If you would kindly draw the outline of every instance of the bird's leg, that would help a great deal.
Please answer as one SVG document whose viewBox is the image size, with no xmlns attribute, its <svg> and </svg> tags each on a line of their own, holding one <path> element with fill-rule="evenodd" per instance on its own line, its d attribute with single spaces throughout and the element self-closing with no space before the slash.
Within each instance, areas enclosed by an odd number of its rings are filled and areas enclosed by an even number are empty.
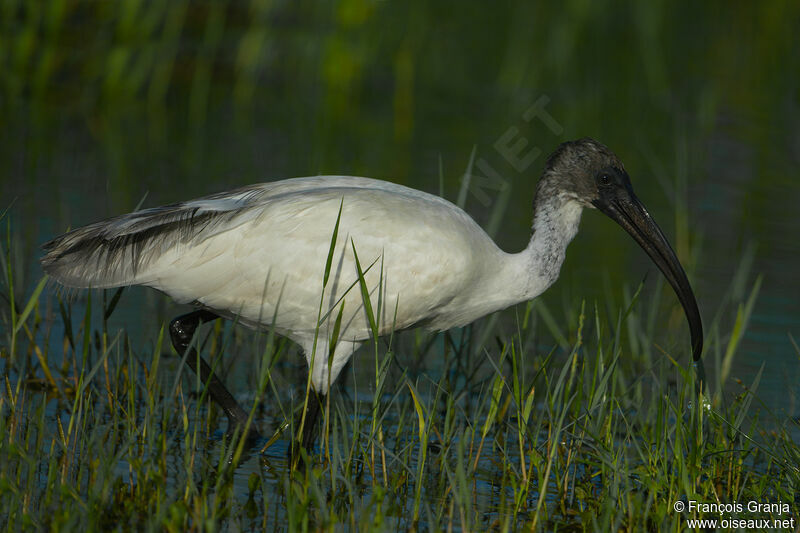
<svg viewBox="0 0 800 533">
<path fill-rule="evenodd" d="M 309 452 L 313 450 L 317 435 L 319 417 L 325 397 L 324 395 L 318 395 L 312 391 L 310 395 L 303 428 L 301 444 Z"/>
<path fill-rule="evenodd" d="M 228 432 L 233 433 L 238 426 L 243 432 L 249 415 L 238 403 L 224 385 L 222 381 L 216 376 L 208 364 L 190 344 L 196 329 L 201 322 L 209 322 L 219 318 L 219 316 L 207 310 L 198 310 L 175 318 L 170 324 L 170 333 L 173 346 L 180 355 L 185 357 L 185 361 L 194 373 L 199 376 L 202 382 L 206 386 L 210 396 L 224 411 L 229 421 Z M 248 439 L 259 439 L 260 437 L 255 429 L 251 428 Z"/>
<path fill-rule="evenodd" d="M 312 389 L 309 393 L 308 398 L 307 407 L 298 413 L 296 427 L 299 427 L 302 423 L 302 432 L 298 439 L 294 439 L 289 450 L 292 465 L 296 464 L 296 459 L 302 459 L 298 446 L 302 447 L 310 455 L 313 451 L 314 445 L 316 441 L 319 418 L 325 398 L 325 394 L 318 394 Z"/>
</svg>

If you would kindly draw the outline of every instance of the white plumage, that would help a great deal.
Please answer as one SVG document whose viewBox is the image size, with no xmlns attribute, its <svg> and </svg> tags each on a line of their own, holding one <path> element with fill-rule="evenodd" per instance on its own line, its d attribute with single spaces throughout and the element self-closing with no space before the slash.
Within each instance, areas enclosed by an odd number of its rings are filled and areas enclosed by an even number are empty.
<svg viewBox="0 0 800 533">
<path fill-rule="evenodd" d="M 420 325 L 437 331 L 464 325 L 490 312 L 536 296 L 552 284 L 564 255 L 565 246 L 576 232 L 581 210 L 577 201 L 565 199 L 547 211 L 547 219 L 527 249 L 519 254 L 505 254 L 465 212 L 442 198 L 385 181 L 347 176 L 321 176 L 266 183 L 162 208 L 144 210 L 76 230 L 51 249 L 44 262 L 46 270 L 64 284 L 79 287 L 108 287 L 137 284 L 159 289 L 181 303 L 195 303 L 251 326 L 268 325 L 303 346 L 310 363 L 331 239 L 341 209 L 337 242 L 323 301 L 317 349 L 312 381 L 317 392 L 328 392 L 327 344 L 340 305 L 344 306 L 337 350 L 330 376 L 331 383 L 357 346 L 372 335 L 363 303 L 353 249 L 357 252 L 374 307 L 380 301 L 379 334 Z M 109 246 L 94 246 L 71 261 L 62 251 L 88 239 L 105 241 Z M 547 272 L 537 268 L 537 258 L 547 257 L 551 249 L 558 259 Z M 142 244 L 124 239 L 155 229 L 153 235 Z M 554 223 L 565 228 L 558 239 L 544 230 Z"/>
<path fill-rule="evenodd" d="M 525 250 L 515 254 L 504 253 L 465 212 L 442 198 L 395 184 L 372 179 L 342 176 L 319 176 L 266 183 L 172 205 L 139 211 L 80 228 L 45 244 L 44 270 L 63 284 L 75 287 L 109 287 L 138 284 L 157 288 L 181 303 L 192 303 L 204 310 L 174 320 L 170 329 L 174 347 L 184 353 L 197 323 L 221 316 L 234 317 L 251 327 L 270 326 L 302 346 L 309 362 L 314 390 L 325 395 L 354 350 L 372 335 L 361 292 L 355 252 L 359 259 L 374 310 L 381 301 L 377 325 L 379 335 L 416 326 L 443 331 L 541 294 L 557 279 L 568 245 L 577 232 L 583 207 L 596 207 L 622 225 L 656 262 L 678 295 L 690 323 L 695 360 L 699 361 L 702 345 L 702 326 L 697 304 L 685 274 L 669 243 L 635 195 L 621 162 L 608 148 L 589 138 L 562 144 L 547 161 L 534 201 L 533 234 Z M 234 425 L 243 425 L 247 415 L 209 369 L 199 368 L 204 381 L 208 380 L 212 397 L 223 407 Z M 330 370 L 327 366 L 330 340 L 338 314 L 343 318 Z M 326 264 L 337 219 L 339 223 L 329 278 L 323 292 Z M 305 428 L 304 445 L 314 442 L 311 431 Z"/>
</svg>

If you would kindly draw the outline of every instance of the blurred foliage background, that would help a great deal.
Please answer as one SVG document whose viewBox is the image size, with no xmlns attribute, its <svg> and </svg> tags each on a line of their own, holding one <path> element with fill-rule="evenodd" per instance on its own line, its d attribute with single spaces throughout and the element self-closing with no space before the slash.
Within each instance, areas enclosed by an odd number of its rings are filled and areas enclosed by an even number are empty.
<svg viewBox="0 0 800 533">
<path fill-rule="evenodd" d="M 789 335 L 800 338 L 800 281 L 797 208 L 800 203 L 800 53 L 796 37 L 800 22 L 800 4 L 793 1 L 751 2 L 478 1 L 282 1 L 4 0 L 0 5 L 0 210 L 6 209 L 28 286 L 42 274 L 35 261 L 40 243 L 67 229 L 137 208 L 186 199 L 249 183 L 310 174 L 349 174 L 383 178 L 456 199 L 464 172 L 485 176 L 489 167 L 505 185 L 466 195 L 466 209 L 491 230 L 508 251 L 524 248 L 530 227 L 532 194 L 546 155 L 562 141 L 589 135 L 609 145 L 625 162 L 637 192 L 673 242 L 692 279 L 707 323 L 733 284 L 737 267 L 752 259 L 752 271 L 765 279 L 735 376 L 745 377 L 767 361 L 764 380 L 777 405 L 800 394 L 800 369 Z M 544 298 L 568 317 L 584 297 L 590 302 L 620 297 L 624 281 L 634 287 L 648 274 L 646 295 L 662 289 L 658 272 L 626 234 L 595 213 L 587 213 L 558 283 Z M 679 310 L 670 315 L 671 336 L 687 334 Z M 530 158 L 523 169 L 503 154 L 509 145 Z M 537 102 L 559 127 L 525 114 Z M 149 312 L 136 309 L 137 316 L 151 324 Z M 663 305 L 678 309 L 670 294 Z"/>
</svg>

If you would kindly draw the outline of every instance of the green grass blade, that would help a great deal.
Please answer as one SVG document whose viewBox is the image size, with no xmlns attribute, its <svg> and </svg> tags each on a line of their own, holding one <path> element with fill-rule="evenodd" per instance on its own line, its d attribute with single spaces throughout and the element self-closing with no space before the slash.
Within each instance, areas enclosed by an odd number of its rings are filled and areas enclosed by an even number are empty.
<svg viewBox="0 0 800 533">
<path fill-rule="evenodd" d="M 373 337 L 374 338 L 378 337 L 378 326 L 371 302 L 371 300 L 366 282 L 357 253 L 354 242 L 351 238 L 351 243 L 358 276 L 358 281 L 360 286 L 363 302 Z"/>
<path fill-rule="evenodd" d="M 15 335 L 19 331 L 25 322 L 28 316 L 34 308 L 34 306 L 38 303 L 38 299 L 48 279 L 48 276 L 44 276 L 37 285 L 21 314 L 17 318 L 14 331 Z"/>
<path fill-rule="evenodd" d="M 323 288 L 327 286 L 331 269 L 333 257 L 335 252 L 336 243 L 338 238 L 338 234 L 341 217 L 343 206 L 343 199 L 342 197 L 337 215 L 337 217 L 332 235 L 326 262 L 323 279 Z"/>
<path fill-rule="evenodd" d="M 124 286 L 117 289 L 108 305 L 104 311 L 104 320 L 107 320 L 112 314 L 116 307 L 125 288 Z"/>
<path fill-rule="evenodd" d="M 758 295 L 763 278 L 759 275 L 755 283 L 745 304 L 739 306 L 733 330 L 724 355 L 720 372 L 720 382 L 723 383 L 727 380 L 732 365 L 733 357 L 740 343 L 743 338 Z"/>
</svg>

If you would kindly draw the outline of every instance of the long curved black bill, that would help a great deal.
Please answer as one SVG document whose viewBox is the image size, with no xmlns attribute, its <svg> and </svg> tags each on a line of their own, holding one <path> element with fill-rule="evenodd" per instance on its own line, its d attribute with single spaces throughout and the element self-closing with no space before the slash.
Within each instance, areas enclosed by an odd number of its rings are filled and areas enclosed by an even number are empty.
<svg viewBox="0 0 800 533">
<path fill-rule="evenodd" d="M 685 312 L 690 329 L 693 358 L 701 381 L 705 381 L 701 358 L 703 346 L 703 332 L 701 318 L 695 297 L 682 266 L 664 234 L 628 185 L 625 189 L 620 188 L 613 194 L 598 198 L 593 203 L 598 209 L 621 225 L 636 241 L 656 264 L 672 286 Z"/>
</svg>

